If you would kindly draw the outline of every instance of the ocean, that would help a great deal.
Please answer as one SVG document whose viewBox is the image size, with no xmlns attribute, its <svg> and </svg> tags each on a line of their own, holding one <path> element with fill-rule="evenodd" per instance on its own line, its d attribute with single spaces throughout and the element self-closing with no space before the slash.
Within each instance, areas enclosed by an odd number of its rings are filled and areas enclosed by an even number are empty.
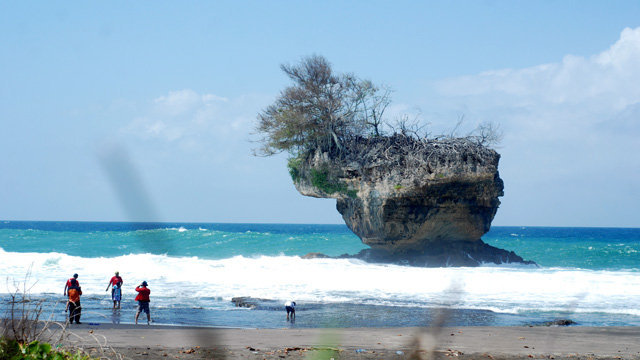
<svg viewBox="0 0 640 360">
<path fill-rule="evenodd" d="M 489 264 L 479 267 L 424 268 L 396 265 L 371 264 L 355 259 L 301 259 L 306 253 L 317 252 L 329 255 L 354 254 L 366 247 L 345 225 L 60 222 L 0 221 L 0 312 L 11 308 L 10 293 L 26 285 L 32 299 L 42 301 L 44 317 L 59 321 L 65 318 L 63 289 L 67 279 L 77 272 L 82 289 L 83 323 L 132 323 L 136 309 L 134 288 L 145 279 L 151 290 L 151 313 L 154 323 L 171 325 L 264 328 L 301 327 L 367 327 L 428 326 L 441 319 L 450 326 L 535 326 L 559 319 L 571 319 L 578 326 L 640 326 L 640 228 L 493 227 L 483 238 L 487 244 L 513 251 L 524 258 L 535 261 L 539 266 Z M 122 309 L 113 312 L 110 292 L 104 292 L 114 271 L 119 271 L 124 280 Z M 288 300 L 297 301 L 297 317 L 294 323 L 286 321 L 283 303 Z M 235 307 L 232 297 L 251 297 L 256 299 L 254 308 Z"/>
</svg>

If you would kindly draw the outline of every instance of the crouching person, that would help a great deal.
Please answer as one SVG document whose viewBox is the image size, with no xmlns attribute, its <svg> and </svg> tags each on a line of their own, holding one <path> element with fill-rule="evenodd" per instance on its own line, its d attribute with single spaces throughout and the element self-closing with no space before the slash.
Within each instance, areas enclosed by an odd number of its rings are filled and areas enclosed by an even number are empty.
<svg viewBox="0 0 640 360">
<path fill-rule="evenodd" d="M 287 301 L 285 304 L 285 309 L 287 314 L 286 318 L 288 322 L 288 320 L 295 321 L 295 309 L 296 303 L 293 301 Z"/>
</svg>

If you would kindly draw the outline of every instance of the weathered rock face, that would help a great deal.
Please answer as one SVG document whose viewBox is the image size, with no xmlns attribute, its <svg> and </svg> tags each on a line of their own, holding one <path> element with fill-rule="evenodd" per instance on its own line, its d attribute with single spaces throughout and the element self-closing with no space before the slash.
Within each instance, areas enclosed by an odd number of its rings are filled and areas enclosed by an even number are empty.
<svg viewBox="0 0 640 360">
<path fill-rule="evenodd" d="M 299 192 L 308 196 L 337 199 L 337 208 L 350 229 L 373 249 L 357 255 L 373 261 L 408 262 L 417 265 L 476 265 L 482 262 L 524 262 L 516 254 L 486 245 L 480 239 L 489 229 L 500 203 L 498 197 L 503 196 L 503 183 L 498 174 L 499 153 L 465 139 L 454 139 L 426 142 L 398 135 L 394 136 L 356 141 L 338 156 L 317 152 L 295 166 L 294 183 Z"/>
<path fill-rule="evenodd" d="M 403 252 L 424 249 L 427 244 L 448 241 L 475 241 L 488 231 L 499 204 L 498 196 L 502 195 L 502 182 L 497 173 L 484 176 L 462 176 L 434 181 L 430 183 L 414 184 L 414 187 L 396 190 L 362 186 L 359 192 L 363 194 L 363 198 L 340 198 L 337 202 L 337 208 L 350 228 L 368 245 L 374 248 L 382 248 L 394 252 Z"/>
</svg>

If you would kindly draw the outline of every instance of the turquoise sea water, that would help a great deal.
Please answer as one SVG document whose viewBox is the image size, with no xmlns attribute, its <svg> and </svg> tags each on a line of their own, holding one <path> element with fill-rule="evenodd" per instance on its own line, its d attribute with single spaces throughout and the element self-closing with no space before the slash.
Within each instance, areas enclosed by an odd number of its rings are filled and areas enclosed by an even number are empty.
<svg viewBox="0 0 640 360">
<path fill-rule="evenodd" d="M 20 283 L 29 272 L 33 293 L 52 307 L 61 299 L 64 282 L 74 273 L 80 274 L 86 320 L 131 322 L 134 310 L 134 286 L 147 279 L 151 290 L 155 322 L 183 325 L 262 327 L 281 327 L 285 325 L 281 303 L 292 298 L 300 304 L 297 324 L 286 326 L 424 326 L 444 308 L 452 325 L 511 325 L 534 324 L 567 316 L 582 325 L 640 325 L 640 229 L 591 228 L 495 227 L 482 239 L 491 245 L 514 251 L 524 258 L 537 262 L 540 266 L 487 265 L 479 268 L 420 268 L 392 265 L 370 264 L 351 259 L 300 259 L 308 252 L 320 252 L 330 255 L 353 254 L 367 247 L 344 225 L 157 223 L 35 222 L 0 221 L 0 276 Z M 104 289 L 114 270 L 119 270 L 125 279 L 123 309 L 115 314 L 109 310 L 110 300 Z M 237 308 L 229 301 L 236 296 L 249 296 L 263 299 L 254 310 Z M 65 314 L 53 309 L 58 317 Z"/>
</svg>

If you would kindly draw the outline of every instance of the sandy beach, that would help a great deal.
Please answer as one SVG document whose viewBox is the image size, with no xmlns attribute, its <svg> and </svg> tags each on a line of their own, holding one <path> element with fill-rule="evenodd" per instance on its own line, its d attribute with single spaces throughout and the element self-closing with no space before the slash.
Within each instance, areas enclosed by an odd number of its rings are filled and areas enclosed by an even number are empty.
<svg viewBox="0 0 640 360">
<path fill-rule="evenodd" d="M 432 329 L 408 328 L 285 329 L 237 329 L 134 325 L 84 324 L 75 325 L 67 330 L 64 344 L 83 348 L 94 356 L 118 357 L 117 353 L 125 358 L 138 359 L 208 359 L 212 358 L 245 359 L 317 358 L 376 359 L 384 358 L 405 359 L 417 355 L 425 359 L 432 355 L 436 358 L 497 359 L 527 358 L 576 359 L 640 359 L 640 328 L 636 327 L 465 327 Z"/>
</svg>

